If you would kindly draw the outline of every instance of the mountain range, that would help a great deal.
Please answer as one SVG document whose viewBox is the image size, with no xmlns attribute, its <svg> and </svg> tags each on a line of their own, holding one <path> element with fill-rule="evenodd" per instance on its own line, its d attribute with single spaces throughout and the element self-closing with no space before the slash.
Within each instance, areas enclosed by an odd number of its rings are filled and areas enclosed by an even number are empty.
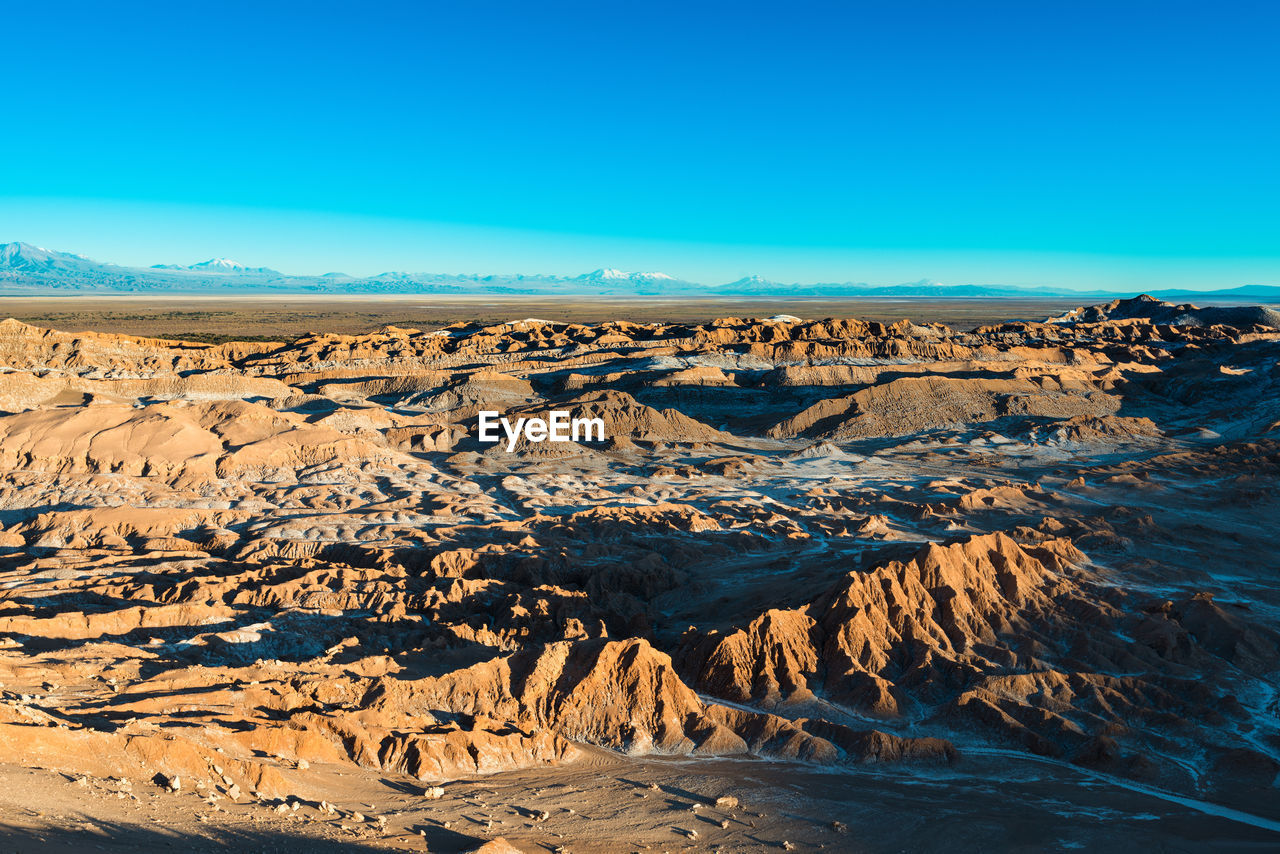
<svg viewBox="0 0 1280 854">
<path fill-rule="evenodd" d="M 99 262 L 74 253 L 44 249 L 24 242 L 0 243 L 0 295 L 21 295 L 174 293 L 233 295 L 294 294 L 390 294 L 672 297 L 916 298 L 1079 298 L 1127 296 L 1137 292 L 1013 286 L 993 284 L 943 284 L 929 279 L 887 286 L 862 283 L 784 283 L 753 276 L 718 285 L 707 285 L 679 279 L 661 272 L 629 272 L 607 267 L 576 276 L 536 275 L 481 275 L 393 272 L 361 277 L 334 272 L 322 275 L 291 275 L 266 267 L 252 267 L 221 257 L 189 265 L 121 266 Z M 1153 290 L 1148 293 L 1167 299 L 1280 301 L 1280 286 L 1247 285 L 1215 291 Z"/>
</svg>

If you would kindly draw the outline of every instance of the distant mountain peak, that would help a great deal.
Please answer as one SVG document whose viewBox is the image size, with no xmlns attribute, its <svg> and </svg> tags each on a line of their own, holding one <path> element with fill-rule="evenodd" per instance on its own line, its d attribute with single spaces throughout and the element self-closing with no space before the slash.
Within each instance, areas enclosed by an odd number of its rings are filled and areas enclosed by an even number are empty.
<svg viewBox="0 0 1280 854">
<path fill-rule="evenodd" d="M 19 258 L 38 259 L 56 255 L 68 255 L 72 253 L 60 253 L 19 241 L 0 244 L 0 259 L 6 260 Z"/>
<path fill-rule="evenodd" d="M 29 272 L 69 270 L 93 263 L 90 259 L 76 254 L 45 249 L 25 242 L 16 241 L 8 243 L 0 244 L 0 269 L 16 271 Z"/>
<path fill-rule="evenodd" d="M 195 264 L 190 267 L 193 269 L 239 271 L 249 269 L 247 266 L 227 258 L 214 258 L 207 261 Z"/>
<path fill-rule="evenodd" d="M 282 275 L 278 271 L 265 267 L 250 267 L 228 258 L 217 257 L 198 263 L 190 265 L 154 265 L 153 269 L 159 269 L 200 273 Z"/>
<path fill-rule="evenodd" d="M 195 271 L 212 272 L 243 273 L 278 274 L 275 270 L 265 267 L 251 267 L 227 258 L 214 258 L 209 260 L 192 265 L 188 269 Z"/>
<path fill-rule="evenodd" d="M 675 281 L 674 277 L 661 272 L 629 272 L 613 268 L 601 268 L 577 277 L 581 280 L 629 281 Z"/>
</svg>

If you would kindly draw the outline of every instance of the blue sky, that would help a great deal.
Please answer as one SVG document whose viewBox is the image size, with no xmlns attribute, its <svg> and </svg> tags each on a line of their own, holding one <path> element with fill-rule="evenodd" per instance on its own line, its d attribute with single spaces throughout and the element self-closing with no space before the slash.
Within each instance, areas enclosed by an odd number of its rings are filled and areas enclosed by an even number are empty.
<svg viewBox="0 0 1280 854">
<path fill-rule="evenodd" d="M 0 240 L 21 239 L 121 263 L 192 262 L 217 254 L 292 271 L 578 272 L 601 265 L 658 270 L 718 282 L 750 272 L 786 280 L 1001 281 L 1013 284 L 1219 287 L 1280 280 L 1280 60 L 1274 47 L 1280 4 L 1265 2 L 1069 2 L 509 3 L 27 3 L 7 8 L 0 102 Z"/>
</svg>

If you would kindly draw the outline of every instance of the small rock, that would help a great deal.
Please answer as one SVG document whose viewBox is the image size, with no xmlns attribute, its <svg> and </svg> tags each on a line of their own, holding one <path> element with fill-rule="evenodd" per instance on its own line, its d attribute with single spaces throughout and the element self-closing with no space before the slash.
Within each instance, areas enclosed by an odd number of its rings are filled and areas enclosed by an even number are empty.
<svg viewBox="0 0 1280 854">
<path fill-rule="evenodd" d="M 444 794 L 444 788 L 437 786 L 431 786 L 424 789 L 422 797 L 429 800 L 436 800 L 442 798 Z"/>
<path fill-rule="evenodd" d="M 157 773 L 153 779 L 156 784 L 167 791 L 174 792 L 180 791 L 181 787 L 181 779 L 176 775 L 171 776 L 163 773 Z"/>
<path fill-rule="evenodd" d="M 715 804 L 717 808 L 726 810 L 735 809 L 739 806 L 739 802 L 737 798 L 733 796 L 721 796 L 716 799 Z"/>
</svg>

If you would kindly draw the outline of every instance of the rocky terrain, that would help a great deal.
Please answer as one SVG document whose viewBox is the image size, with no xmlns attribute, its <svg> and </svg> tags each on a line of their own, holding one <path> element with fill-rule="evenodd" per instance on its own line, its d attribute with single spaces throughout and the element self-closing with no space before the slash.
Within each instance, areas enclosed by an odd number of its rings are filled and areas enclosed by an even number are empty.
<svg viewBox="0 0 1280 854">
<path fill-rule="evenodd" d="M 0 827 L 40 850 L 395 848 L 438 851 L 836 850 L 1264 849 L 1280 845 L 1280 489 L 1280 314 L 1267 308 L 1198 308 L 1141 298 L 964 331 L 929 322 L 726 318 L 705 324 L 518 322 L 210 345 L 0 323 Z M 482 409 L 517 417 L 563 410 L 604 420 L 604 442 L 481 444 L 475 426 Z"/>
</svg>

